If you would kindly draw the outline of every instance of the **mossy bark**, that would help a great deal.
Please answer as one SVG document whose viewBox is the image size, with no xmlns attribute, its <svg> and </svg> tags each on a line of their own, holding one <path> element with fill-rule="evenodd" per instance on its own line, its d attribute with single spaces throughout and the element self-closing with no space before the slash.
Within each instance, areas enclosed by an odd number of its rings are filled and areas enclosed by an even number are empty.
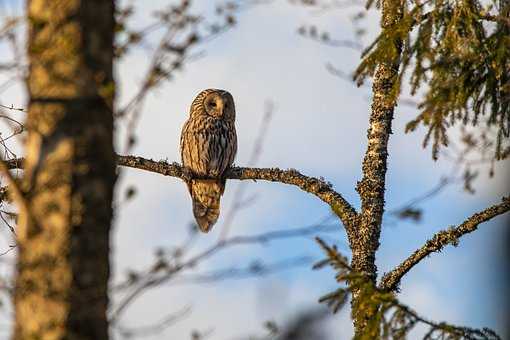
<svg viewBox="0 0 510 340">
<path fill-rule="evenodd" d="M 17 275 L 14 301 L 16 313 L 14 339 L 108 339 L 108 328 L 106 312 L 108 304 L 107 289 L 109 274 L 109 238 L 112 215 L 112 198 L 115 179 L 115 156 L 113 148 L 113 116 L 112 112 L 114 85 L 112 70 L 113 52 L 114 4 L 112 0 L 28 0 L 27 5 L 29 71 L 27 81 L 29 100 L 28 107 L 25 173 L 23 183 L 28 209 L 19 218 Z"/>
<path fill-rule="evenodd" d="M 388 145 L 389 137 L 392 132 L 391 128 L 398 90 L 396 91 L 399 64 L 400 60 L 401 42 L 395 40 L 394 53 L 389 53 L 386 61 L 378 65 L 373 81 L 372 93 L 373 97 L 367 135 L 368 143 L 362 167 L 363 179 L 358 183 L 357 190 L 360 195 L 362 205 L 356 239 L 351 242 L 352 256 L 352 265 L 353 270 L 363 275 L 375 285 L 377 274 L 377 267 L 375 263 L 375 256 L 378 249 L 385 201 L 385 179 L 387 168 Z M 377 307 L 365 302 L 360 301 L 361 292 L 354 288 L 352 298 L 353 320 L 356 335 L 360 336 L 366 328 L 368 322 L 375 314 Z M 388 29 L 402 17 L 402 2 L 398 0 L 383 0 L 382 5 L 382 15 L 381 24 L 382 30 Z"/>
</svg>

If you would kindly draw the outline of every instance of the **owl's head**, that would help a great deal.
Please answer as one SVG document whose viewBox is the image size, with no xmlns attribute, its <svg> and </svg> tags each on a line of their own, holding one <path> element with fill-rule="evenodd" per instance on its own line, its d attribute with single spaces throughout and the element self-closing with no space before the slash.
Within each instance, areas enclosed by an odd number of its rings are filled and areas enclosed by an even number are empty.
<svg viewBox="0 0 510 340">
<path fill-rule="evenodd" d="M 235 119 L 235 110 L 234 101 L 232 95 L 227 91 L 219 89 L 208 89 L 201 92 L 195 99 L 192 105 L 192 114 L 196 109 L 198 105 L 202 114 L 206 114 L 215 118 L 220 119 L 231 121 L 233 122 Z"/>
</svg>

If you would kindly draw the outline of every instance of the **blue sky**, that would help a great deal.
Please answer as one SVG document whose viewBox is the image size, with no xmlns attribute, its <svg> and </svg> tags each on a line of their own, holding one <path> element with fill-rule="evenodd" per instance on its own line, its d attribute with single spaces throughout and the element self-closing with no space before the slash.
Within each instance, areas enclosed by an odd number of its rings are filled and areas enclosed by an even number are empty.
<svg viewBox="0 0 510 340">
<path fill-rule="evenodd" d="M 240 14 L 235 28 L 199 48 L 205 56 L 187 65 L 174 81 L 165 84 L 149 96 L 136 131 L 139 141 L 131 153 L 154 159 L 179 160 L 179 134 L 192 99 L 201 89 L 213 87 L 228 89 L 236 100 L 239 149 L 236 165 L 246 165 L 264 113 L 264 101 L 272 100 L 276 107 L 258 166 L 296 168 L 308 175 L 324 177 L 355 206 L 360 207 L 354 184 L 361 178 L 361 162 L 366 144 L 366 131 L 370 104 L 368 87 L 359 88 L 327 73 L 325 63 L 330 62 L 345 71 L 353 70 L 358 60 L 358 51 L 329 47 L 301 37 L 296 32 L 299 25 L 315 23 L 339 39 L 353 39 L 353 29 L 349 19 L 358 9 L 346 9 L 321 14 L 278 0 L 271 4 L 253 8 Z M 229 339 L 261 331 L 263 320 L 272 319 L 283 322 L 303 308 L 313 307 L 320 296 L 336 287 L 331 270 L 311 271 L 308 266 L 279 273 L 260 279 L 231 280 L 211 285 L 166 285 L 148 293 L 130 307 L 122 322 L 133 326 L 146 324 L 186 305 L 192 305 L 191 317 L 166 330 L 166 336 L 176 339 L 188 339 L 191 329 L 214 330 L 210 339 Z M 448 247 L 441 253 L 432 255 L 414 268 L 403 280 L 401 298 L 418 312 L 435 320 L 477 327 L 487 326 L 503 331 L 505 308 L 500 301 L 507 281 L 503 274 L 504 233 L 509 221 L 499 218 L 480 226 L 478 231 L 463 238 L 458 247 Z M 116 275 L 123 275 L 125 268 L 140 268 L 152 262 L 154 247 L 172 247 L 185 239 L 187 226 L 192 219 L 191 206 L 185 186 L 178 180 L 133 170 L 123 170 L 117 193 L 120 198 L 127 186 L 135 185 L 139 194 L 131 201 L 123 204 L 117 213 L 114 234 L 114 266 Z M 495 179 L 488 179 L 486 168 L 475 183 L 476 195 L 465 194 L 460 184 L 452 186 L 433 199 L 421 205 L 425 214 L 422 223 L 384 223 L 377 261 L 380 274 L 392 268 L 425 242 L 434 232 L 463 221 L 467 216 L 498 201 L 508 191 L 504 179 L 509 167 L 505 164 L 498 166 Z M 237 187 L 245 184 L 247 196 L 256 195 L 255 203 L 239 212 L 231 228 L 231 235 L 246 235 L 313 224 L 330 213 L 328 207 L 314 197 L 293 187 L 273 183 L 229 181 L 222 203 L 222 215 L 213 233 L 201 236 L 193 251 L 215 243 Z M 444 160 L 431 161 L 430 150 L 421 149 L 422 130 L 410 135 L 404 134 L 404 124 L 415 116 L 415 110 L 401 105 L 395 114 L 394 133 L 391 137 L 386 199 L 388 210 L 432 188 L 452 166 Z M 265 246 L 237 247 L 221 253 L 196 268 L 196 272 L 249 264 L 254 258 L 272 262 L 298 255 L 307 255 L 320 259 L 322 253 L 310 237 L 270 243 Z M 148 51 L 137 49 L 118 65 L 116 72 L 120 88 L 119 103 L 125 102 L 135 91 L 147 66 Z M 142 26 L 150 19 L 150 12 L 168 2 L 158 1 L 135 1 L 137 12 L 134 24 Z M 343 339 L 349 339 L 351 328 L 346 310 L 328 321 L 329 328 Z M 18 86 L 0 94 L 0 104 L 23 105 L 24 97 Z M 329 234 L 327 239 L 335 242 L 345 254 L 349 255 L 344 231 L 339 227 L 338 232 Z M 372 37 L 378 24 L 376 12 L 364 21 Z M 118 123 L 118 149 L 124 143 L 125 125 Z M 197 10 L 211 2 L 195 1 Z"/>
</svg>

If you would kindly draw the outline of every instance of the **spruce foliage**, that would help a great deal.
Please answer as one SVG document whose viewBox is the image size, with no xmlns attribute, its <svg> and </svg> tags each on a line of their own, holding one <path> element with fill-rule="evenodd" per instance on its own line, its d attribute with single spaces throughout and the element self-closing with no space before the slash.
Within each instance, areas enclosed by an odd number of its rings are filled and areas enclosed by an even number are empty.
<svg viewBox="0 0 510 340">
<path fill-rule="evenodd" d="M 349 294 L 355 292 L 360 295 L 352 307 L 352 319 L 356 318 L 356 313 L 374 315 L 366 322 L 366 326 L 361 334 L 356 334 L 353 340 L 371 340 L 375 339 L 392 340 L 399 340 L 408 339 L 412 330 L 419 325 L 426 326 L 426 332 L 423 338 L 425 340 L 443 339 L 448 340 L 498 340 L 502 339 L 494 331 L 488 328 L 478 329 L 453 325 L 443 322 L 435 322 L 421 316 L 415 311 L 398 300 L 394 292 L 385 291 L 375 286 L 375 284 L 364 276 L 357 273 L 351 268 L 346 257 L 339 253 L 337 247 L 327 245 L 321 238 L 315 238 L 326 255 L 326 258 L 315 265 L 313 269 L 319 269 L 329 265 L 336 273 L 336 279 L 342 286 L 333 292 L 323 296 L 319 301 L 325 303 L 332 308 L 333 312 L 337 312 L 345 303 Z M 367 308 L 370 312 L 366 313 Z"/>
<path fill-rule="evenodd" d="M 373 43 L 363 52 L 362 60 L 355 73 L 354 78 L 360 84 L 369 76 L 373 76 L 377 65 L 394 60 L 399 54 L 401 49 L 398 79 L 395 83 L 392 93 L 397 97 L 400 92 L 404 75 L 410 79 L 410 93 L 415 96 L 419 89 L 424 91 L 418 107 L 420 112 L 417 117 L 408 123 L 405 131 L 413 131 L 420 125 L 426 126 L 427 130 L 424 140 L 424 147 L 432 141 L 432 156 L 437 160 L 439 148 L 448 144 L 447 129 L 457 124 L 472 125 L 495 130 L 494 150 L 496 159 L 506 158 L 509 154 L 508 138 L 510 134 L 510 19 L 509 14 L 510 6 L 507 1 L 487 3 L 476 0 L 414 0 L 406 1 L 396 0 L 402 9 L 401 19 L 385 27 Z M 373 6 L 373 0 L 368 0 L 367 7 Z"/>
</svg>

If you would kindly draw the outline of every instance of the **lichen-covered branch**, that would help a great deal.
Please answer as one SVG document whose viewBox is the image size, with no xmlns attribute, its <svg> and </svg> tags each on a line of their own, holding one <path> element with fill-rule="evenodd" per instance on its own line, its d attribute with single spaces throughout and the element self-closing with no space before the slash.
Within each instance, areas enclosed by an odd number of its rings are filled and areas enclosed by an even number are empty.
<svg viewBox="0 0 510 340">
<path fill-rule="evenodd" d="M 356 237 L 349 240 L 352 253 L 351 265 L 354 270 L 364 276 L 374 284 L 377 276 L 377 267 L 375 263 L 375 256 L 378 249 L 385 203 L 385 179 L 387 168 L 388 144 L 389 137 L 392 132 L 392 121 L 398 93 L 398 71 L 400 64 L 402 41 L 395 38 L 388 47 L 388 52 L 385 59 L 378 63 L 373 81 L 372 92 L 373 96 L 368 131 L 367 130 L 368 143 L 362 166 L 363 177 L 356 187 L 361 199 L 360 223 L 356 231 Z M 359 290 L 355 289 L 352 293 L 352 314 L 356 337 L 360 336 L 368 321 L 373 318 L 377 309 L 364 307 Z M 398 1 L 384 0 L 382 4 L 381 28 L 384 32 L 391 29 L 402 17 L 402 3 Z"/>
<path fill-rule="evenodd" d="M 395 91 L 397 80 L 400 59 L 401 41 L 394 41 L 392 51 L 384 62 L 378 65 L 374 78 L 372 91 L 373 97 L 368 132 L 368 143 L 362 166 L 363 177 L 357 187 L 362 203 L 360 217 L 360 222 L 355 243 L 350 245 L 353 251 L 352 267 L 358 272 L 368 276 L 374 281 L 377 274 L 377 269 L 375 265 L 375 254 L 379 246 L 379 240 L 382 218 L 384 211 L 385 178 L 387 167 L 388 143 L 389 137 L 392 132 L 391 126 L 397 97 Z M 392 1 L 384 1 L 381 27 L 385 30 L 390 28 L 401 16 L 401 5 Z"/>
<path fill-rule="evenodd" d="M 228 179 L 247 180 L 260 180 L 283 183 L 296 186 L 303 190 L 316 196 L 331 207 L 334 212 L 341 220 L 349 236 L 352 236 L 358 218 L 358 214 L 348 201 L 340 194 L 333 189 L 331 184 L 322 179 L 306 176 L 294 169 L 282 170 L 278 168 L 259 168 L 233 167 L 227 171 L 224 177 Z M 183 179 L 189 176 L 180 164 L 174 162 L 170 163 L 166 161 L 157 161 L 135 156 L 117 156 L 117 165 L 157 173 L 165 176 L 169 176 Z M 19 158 L 10 160 L 6 162 L 10 169 L 23 168 L 23 159 Z"/>
<path fill-rule="evenodd" d="M 348 235 L 352 235 L 357 219 L 357 214 L 355 210 L 345 198 L 333 189 L 331 184 L 321 179 L 306 176 L 294 169 L 282 170 L 278 168 L 257 168 L 233 167 L 226 172 L 225 176 L 227 179 L 248 180 L 260 180 L 283 183 L 296 186 L 303 190 L 316 196 L 329 205 L 342 222 L 347 231 Z M 176 163 L 170 163 L 163 161 L 158 162 L 140 157 L 130 156 L 118 156 L 118 165 L 128 167 L 140 169 L 161 174 L 167 176 L 182 178 L 187 176 L 182 167 Z"/>
<path fill-rule="evenodd" d="M 358 330 L 354 339 L 406 339 L 419 323 L 428 330 L 422 339 L 459 339 L 482 340 L 501 340 L 498 334 L 488 328 L 478 329 L 454 325 L 443 322 L 436 322 L 423 317 L 406 305 L 401 303 L 393 292 L 380 289 L 365 275 L 360 275 L 350 266 L 346 257 L 339 253 L 335 246 L 330 246 L 320 239 L 315 238 L 326 254 L 326 258 L 315 265 L 313 269 L 319 269 L 327 265 L 331 267 L 336 273 L 337 282 L 345 285 L 332 292 L 325 295 L 319 301 L 325 303 L 332 308 L 334 313 L 343 306 L 349 294 L 357 292 L 358 296 L 363 302 L 363 309 L 372 311 L 372 317 L 368 319 L 364 327 Z"/>
<path fill-rule="evenodd" d="M 457 245 L 460 237 L 476 230 L 478 225 L 506 212 L 510 211 L 510 196 L 503 198 L 502 202 L 475 214 L 470 217 L 457 227 L 452 227 L 446 230 L 441 231 L 437 233 L 420 248 L 394 269 L 383 276 L 380 285 L 380 289 L 391 291 L 397 289 L 400 282 L 401 278 L 423 259 L 432 253 L 441 251 L 447 244 Z"/>
</svg>

